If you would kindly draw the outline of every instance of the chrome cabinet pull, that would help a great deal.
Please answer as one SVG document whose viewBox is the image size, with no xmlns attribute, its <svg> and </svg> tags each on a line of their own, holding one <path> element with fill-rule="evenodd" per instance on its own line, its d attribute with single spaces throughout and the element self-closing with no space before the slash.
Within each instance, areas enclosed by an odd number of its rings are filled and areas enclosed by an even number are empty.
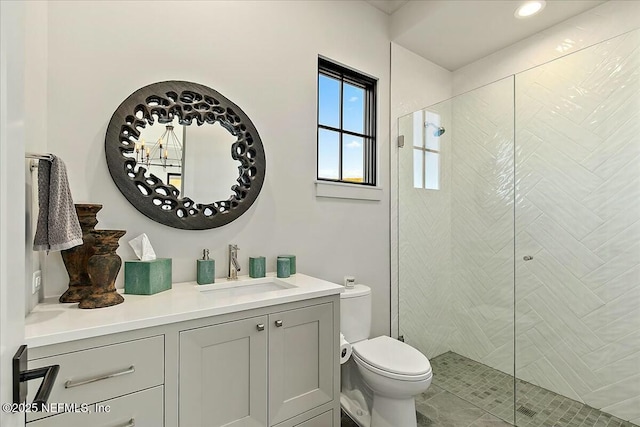
<svg viewBox="0 0 640 427">
<path fill-rule="evenodd" d="M 276 320 L 275 322 L 275 326 L 278 327 L 282 327 L 283 325 L 283 321 L 281 320 Z"/>
<path fill-rule="evenodd" d="M 533 260 L 533 257 L 529 255 L 527 255 L 523 257 L 524 262 L 525 261 L 528 261 Z"/>
<path fill-rule="evenodd" d="M 118 377 L 123 375 L 130 374 L 135 372 L 135 368 L 133 365 L 128 368 L 124 370 L 112 373 L 97 377 L 81 380 L 70 380 L 66 381 L 64 385 L 66 389 L 79 386 L 111 378 Z"/>
<path fill-rule="evenodd" d="M 257 326 L 257 330 L 260 331 L 264 331 L 265 329 L 265 325 L 263 324 L 258 324 Z"/>
<path fill-rule="evenodd" d="M 127 423 L 120 426 L 118 427 L 135 427 L 135 419 L 133 418 L 131 418 Z"/>
</svg>

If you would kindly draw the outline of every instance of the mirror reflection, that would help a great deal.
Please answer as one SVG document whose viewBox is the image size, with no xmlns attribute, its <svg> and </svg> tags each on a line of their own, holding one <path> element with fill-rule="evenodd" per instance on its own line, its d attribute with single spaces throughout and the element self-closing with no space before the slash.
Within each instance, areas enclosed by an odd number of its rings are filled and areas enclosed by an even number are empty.
<svg viewBox="0 0 640 427">
<path fill-rule="evenodd" d="M 209 203 L 228 199 L 233 193 L 231 187 L 237 183 L 239 162 L 231 157 L 231 146 L 237 139 L 217 122 L 213 125 L 207 124 L 200 126 L 194 125 L 181 125 L 177 116 L 171 123 L 154 122 L 141 129 L 140 136 L 135 143 L 135 150 L 131 153 L 125 153 L 126 157 L 136 158 L 136 170 L 142 167 L 146 169 L 146 176 L 155 175 L 167 184 L 171 184 L 180 191 L 180 197 L 187 197 L 202 203 Z"/>
</svg>

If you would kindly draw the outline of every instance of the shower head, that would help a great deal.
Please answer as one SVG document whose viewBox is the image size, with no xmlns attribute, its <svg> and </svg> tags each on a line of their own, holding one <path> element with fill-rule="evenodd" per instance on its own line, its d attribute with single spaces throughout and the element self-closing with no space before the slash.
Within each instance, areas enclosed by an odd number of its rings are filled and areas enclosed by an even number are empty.
<svg viewBox="0 0 640 427">
<path fill-rule="evenodd" d="M 436 129 L 433 134 L 434 137 L 438 137 L 442 136 L 445 132 L 445 128 L 440 126 L 435 125 L 435 124 L 430 122 L 426 122 L 425 124 L 425 128 L 432 126 Z"/>
</svg>

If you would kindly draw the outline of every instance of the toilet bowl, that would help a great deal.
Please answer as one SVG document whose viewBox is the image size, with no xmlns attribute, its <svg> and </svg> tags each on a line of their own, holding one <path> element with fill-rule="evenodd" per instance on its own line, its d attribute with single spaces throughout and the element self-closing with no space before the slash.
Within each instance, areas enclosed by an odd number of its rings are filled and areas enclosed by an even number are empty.
<svg viewBox="0 0 640 427">
<path fill-rule="evenodd" d="M 354 347 L 354 359 L 366 383 L 378 394 L 390 397 L 399 398 L 412 397 L 425 391 L 431 383 L 432 375 L 431 367 L 427 358 L 411 346 L 386 336 L 382 336 L 358 343 Z"/>
<path fill-rule="evenodd" d="M 386 336 L 381 336 L 376 338 L 360 342 L 355 344 L 353 357 L 364 382 L 373 392 L 373 401 L 371 413 L 371 427 L 416 427 L 415 403 L 414 396 L 426 391 L 431 383 L 432 377 L 432 372 L 430 364 L 427 358 L 411 346 Z"/>
<path fill-rule="evenodd" d="M 427 390 L 432 381 L 432 370 L 428 359 L 416 349 L 407 344 L 386 336 L 369 339 L 370 327 L 370 288 L 358 284 L 355 289 L 347 289 L 341 296 L 341 330 L 347 340 L 352 343 L 352 362 L 343 366 L 343 377 L 341 381 L 341 400 L 343 409 L 362 427 L 416 427 L 415 396 Z M 361 402 L 354 402 L 352 396 L 370 396 L 365 409 Z"/>
</svg>

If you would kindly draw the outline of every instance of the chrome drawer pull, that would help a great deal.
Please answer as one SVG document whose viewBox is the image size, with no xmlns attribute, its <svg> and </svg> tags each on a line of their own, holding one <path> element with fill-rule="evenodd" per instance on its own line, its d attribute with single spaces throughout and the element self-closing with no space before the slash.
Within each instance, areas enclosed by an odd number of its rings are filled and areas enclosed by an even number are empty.
<svg viewBox="0 0 640 427">
<path fill-rule="evenodd" d="M 278 327 L 282 327 L 283 325 L 283 321 L 281 320 L 276 320 L 275 322 L 275 326 Z"/>
<path fill-rule="evenodd" d="M 75 381 L 70 380 L 66 381 L 64 385 L 66 389 L 70 388 L 83 385 L 111 378 L 118 377 L 123 375 L 130 374 L 135 372 L 135 368 L 133 365 L 126 369 L 102 376 L 83 380 L 79 380 Z"/>
<path fill-rule="evenodd" d="M 135 420 L 136 419 L 132 418 L 127 423 L 120 426 L 121 427 L 135 427 Z"/>
</svg>

